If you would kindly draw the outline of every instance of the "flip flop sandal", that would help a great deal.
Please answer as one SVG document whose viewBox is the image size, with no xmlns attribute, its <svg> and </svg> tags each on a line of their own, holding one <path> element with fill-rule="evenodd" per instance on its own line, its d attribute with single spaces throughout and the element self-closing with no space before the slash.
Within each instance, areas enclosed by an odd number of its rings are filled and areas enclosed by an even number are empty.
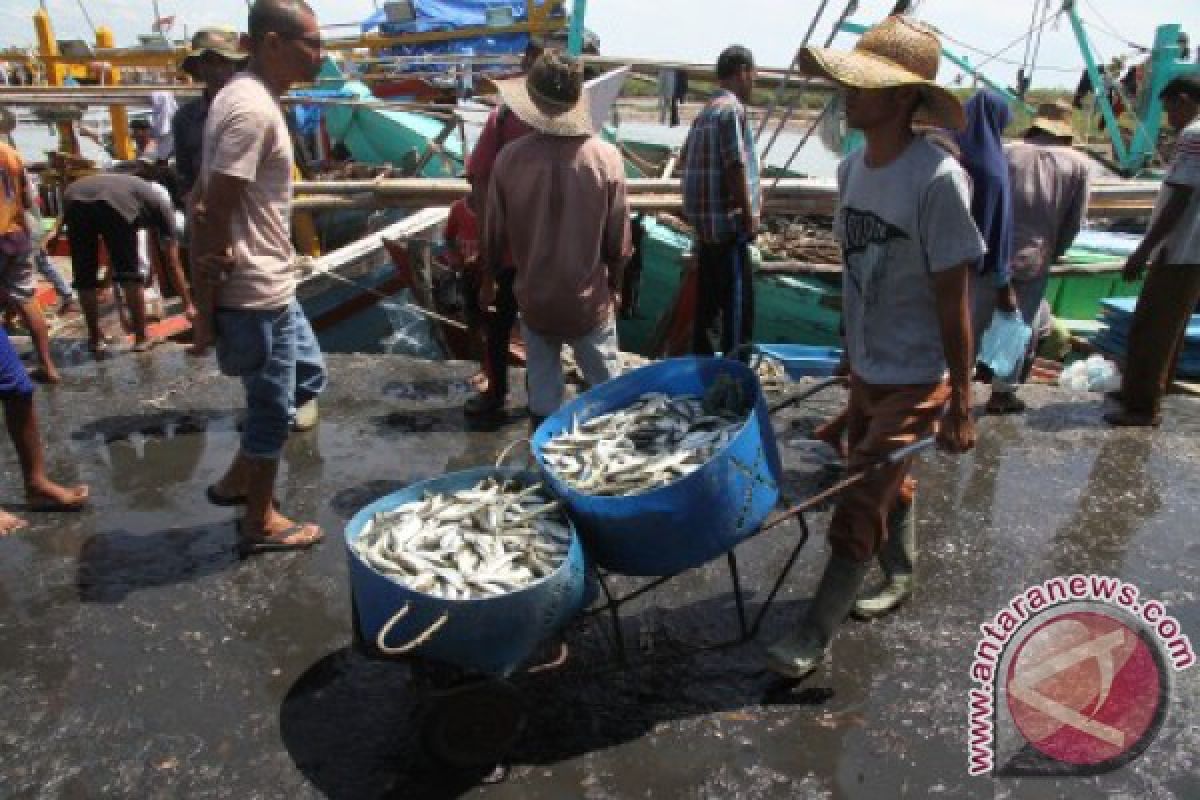
<svg viewBox="0 0 1200 800">
<path fill-rule="evenodd" d="M 238 526 L 239 534 L 238 552 L 243 557 L 265 553 L 307 550 L 324 540 L 324 532 L 317 526 L 307 523 L 297 523 L 278 533 L 265 537 L 246 537 L 241 535 L 241 526 L 240 521 Z M 292 542 L 286 541 L 291 537 L 310 528 L 316 528 L 316 537 Z"/>
</svg>

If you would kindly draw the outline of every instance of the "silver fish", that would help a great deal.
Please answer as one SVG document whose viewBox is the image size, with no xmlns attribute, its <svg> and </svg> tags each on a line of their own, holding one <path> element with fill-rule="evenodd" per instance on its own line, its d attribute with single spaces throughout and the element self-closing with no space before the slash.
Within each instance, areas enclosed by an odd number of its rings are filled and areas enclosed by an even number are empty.
<svg viewBox="0 0 1200 800">
<path fill-rule="evenodd" d="M 543 444 L 541 456 L 546 465 L 568 485 L 580 492 L 603 496 L 630 496 L 667 485 L 700 468 L 731 441 L 745 423 L 747 414 L 731 408 L 706 408 L 705 399 L 694 396 L 670 396 L 663 393 L 647 393 L 627 407 L 581 421 L 574 420 L 572 426 Z"/>
<path fill-rule="evenodd" d="M 397 580 L 415 590 L 438 597 L 457 600 L 475 599 L 513 592 L 556 571 L 564 561 L 570 544 L 570 529 L 558 502 L 547 495 L 541 484 L 524 486 L 488 478 L 471 488 L 447 494 L 427 493 L 424 498 L 372 516 L 352 547 L 370 567 Z"/>
</svg>

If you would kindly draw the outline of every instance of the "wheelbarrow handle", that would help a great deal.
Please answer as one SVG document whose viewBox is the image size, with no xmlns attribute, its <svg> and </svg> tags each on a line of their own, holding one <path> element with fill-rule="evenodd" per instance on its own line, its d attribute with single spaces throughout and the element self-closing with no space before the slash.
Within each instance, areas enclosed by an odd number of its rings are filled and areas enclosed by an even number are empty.
<svg viewBox="0 0 1200 800">
<path fill-rule="evenodd" d="M 788 395 L 768 406 L 768 412 L 772 415 L 782 410 L 805 400 L 833 386 L 846 385 L 849 380 L 844 376 L 834 376 L 824 379 L 813 385 Z"/>
<path fill-rule="evenodd" d="M 867 467 L 867 469 L 873 469 L 886 464 L 896 464 L 908 458 L 916 455 L 932 447 L 936 444 L 936 437 L 930 436 L 891 452 L 881 460 Z"/>
<path fill-rule="evenodd" d="M 935 437 L 928 437 L 898 449 L 871 463 L 815 495 L 781 513 L 762 527 L 763 531 L 771 529 L 796 516 L 812 509 L 850 487 L 860 482 L 871 473 L 882 467 L 896 464 L 925 450 L 934 445 L 936 441 Z"/>
</svg>

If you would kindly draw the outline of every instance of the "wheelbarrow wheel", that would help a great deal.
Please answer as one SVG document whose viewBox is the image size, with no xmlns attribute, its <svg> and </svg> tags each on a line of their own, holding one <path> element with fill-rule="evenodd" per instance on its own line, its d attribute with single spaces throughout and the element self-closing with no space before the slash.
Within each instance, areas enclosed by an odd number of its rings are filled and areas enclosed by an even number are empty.
<svg viewBox="0 0 1200 800">
<path fill-rule="evenodd" d="M 520 734 L 526 720 L 526 715 L 520 694 L 512 684 L 503 680 L 488 680 L 454 688 L 434 697 L 423 724 L 423 742 L 429 754 L 447 765 L 458 768 L 486 767 L 500 763 L 510 751 Z"/>
</svg>

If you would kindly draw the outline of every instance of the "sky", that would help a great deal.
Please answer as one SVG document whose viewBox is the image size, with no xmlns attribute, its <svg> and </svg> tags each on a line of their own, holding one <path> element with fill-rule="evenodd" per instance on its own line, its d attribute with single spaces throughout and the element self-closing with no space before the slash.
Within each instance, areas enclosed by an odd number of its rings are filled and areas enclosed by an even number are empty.
<svg viewBox="0 0 1200 800">
<path fill-rule="evenodd" d="M 611 55 L 649 57 L 711 63 L 726 44 L 739 43 L 752 48 L 760 65 L 787 66 L 822 0 L 589 0 L 587 12 L 588 26 L 600 36 L 602 52 Z M 993 54 L 1015 41 L 1015 45 L 984 69 L 995 81 L 1011 85 L 1025 56 L 1026 33 L 1033 27 L 1034 5 L 1045 6 L 1040 0 L 917 0 L 916 14 L 947 35 L 944 44 L 978 63 L 986 59 L 949 38 Z M 1131 45 L 1150 46 L 1156 24 L 1179 23 L 1200 45 L 1200 3 L 1195 0 L 1078 0 L 1078 6 L 1097 54 L 1103 61 L 1131 52 Z M 94 24 L 112 27 L 119 45 L 136 44 L 136 34 L 148 32 L 154 16 L 152 0 L 46 0 L 58 38 L 94 38 L 81 8 L 85 6 Z M 1044 26 L 1033 86 L 1073 87 L 1084 62 L 1067 21 L 1063 18 Z M 214 23 L 244 27 L 246 0 L 158 0 L 161 15 L 177 17 L 173 37 Z M 0 0 L 0 45 L 30 45 L 34 39 L 31 16 L 39 0 Z M 376 0 L 309 0 L 322 24 L 357 22 L 374 11 Z M 865 24 L 877 21 L 891 9 L 895 0 L 862 0 L 851 20 Z M 823 43 L 845 0 L 828 0 L 823 24 L 819 25 L 811 41 Z M 953 81 L 960 71 L 944 62 L 939 78 L 944 82 Z M 834 47 L 851 47 L 855 38 L 844 33 L 834 40 Z"/>
</svg>

